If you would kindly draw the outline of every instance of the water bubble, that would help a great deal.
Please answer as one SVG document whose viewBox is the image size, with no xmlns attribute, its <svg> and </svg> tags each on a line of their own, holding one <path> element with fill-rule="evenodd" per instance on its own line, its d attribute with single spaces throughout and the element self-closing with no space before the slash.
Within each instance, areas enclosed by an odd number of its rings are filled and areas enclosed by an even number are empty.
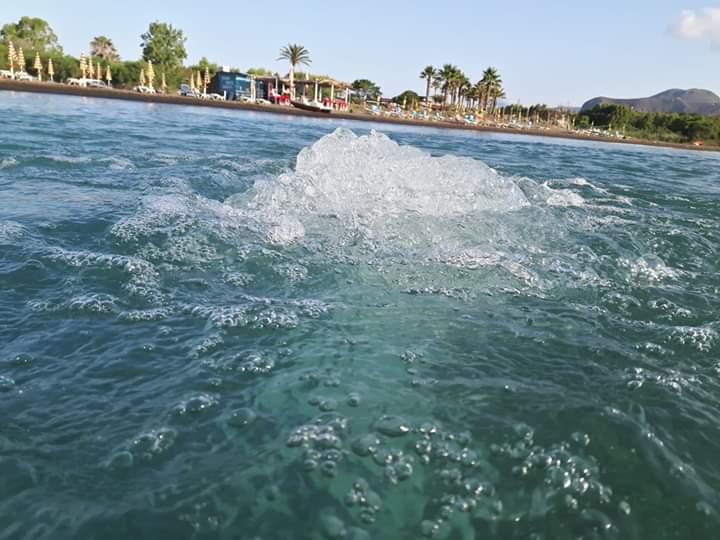
<svg viewBox="0 0 720 540">
<path fill-rule="evenodd" d="M 141 434 L 132 441 L 130 450 L 134 453 L 146 459 L 150 459 L 155 455 L 161 454 L 172 446 L 178 435 L 177 431 L 170 428 L 160 428 L 158 429 L 149 431 Z"/>
<path fill-rule="evenodd" d="M 322 411 L 326 412 L 333 411 L 337 408 L 338 404 L 336 400 L 332 399 L 326 399 L 322 401 L 321 401 L 319 405 L 319 409 Z"/>
<path fill-rule="evenodd" d="M 409 433 L 411 429 L 409 422 L 405 419 L 399 416 L 389 415 L 383 415 L 375 422 L 375 428 L 381 433 L 390 437 L 397 437 L 405 435 Z"/>
<path fill-rule="evenodd" d="M 589 446 L 590 442 L 590 437 L 589 435 L 585 433 L 576 432 L 571 435 L 572 440 L 579 444 L 583 446 Z"/>
<path fill-rule="evenodd" d="M 375 513 L 369 510 L 363 510 L 360 514 L 360 520 L 365 524 L 370 525 L 374 523 L 375 523 L 376 519 L 375 517 Z"/>
<path fill-rule="evenodd" d="M 421 523 L 421 532 L 424 537 L 429 538 L 436 538 L 440 532 L 440 528 L 439 524 L 433 521 L 426 520 Z"/>
<path fill-rule="evenodd" d="M 347 397 L 347 404 L 352 407 L 356 407 L 359 406 L 361 399 L 359 393 L 355 392 L 351 392 Z"/>
<path fill-rule="evenodd" d="M 354 440 L 351 446 L 352 451 L 360 457 L 365 457 L 375 453 L 380 445 L 380 441 L 374 434 L 365 434 Z"/>
<path fill-rule="evenodd" d="M 707 516 L 711 516 L 714 512 L 713 509 L 710 504 L 709 504 L 705 501 L 701 501 L 696 504 L 696 509 L 701 513 Z"/>
<path fill-rule="evenodd" d="M 128 468 L 132 466 L 134 462 L 134 459 L 132 453 L 128 451 L 121 451 L 112 455 L 109 460 L 107 466 L 110 469 L 115 469 Z"/>
<path fill-rule="evenodd" d="M 626 515 L 630 515 L 631 511 L 631 508 L 630 504 L 626 501 L 621 501 L 619 504 L 619 510 Z"/>
<path fill-rule="evenodd" d="M 324 476 L 332 478 L 336 475 L 337 469 L 337 462 L 330 460 L 326 460 L 328 461 L 323 461 L 320 465 L 320 469 Z"/>
<path fill-rule="evenodd" d="M 12 390 L 15 386 L 15 380 L 7 376 L 0 375 L 0 392 L 8 392 Z"/>
<path fill-rule="evenodd" d="M 345 538 L 347 534 L 344 522 L 335 515 L 327 512 L 324 512 L 320 519 L 322 532 L 324 536 L 330 540 L 339 540 Z"/>
<path fill-rule="evenodd" d="M 577 510 L 579 505 L 578 500 L 574 497 L 568 494 L 566 494 L 564 500 L 566 506 L 569 510 L 573 511 Z"/>
<path fill-rule="evenodd" d="M 254 422 L 257 418 L 257 414 L 252 409 L 248 408 L 241 408 L 232 412 L 228 420 L 228 424 L 234 427 L 245 427 L 250 424 Z"/>
<path fill-rule="evenodd" d="M 198 413 L 218 404 L 219 401 L 216 395 L 202 394 L 197 396 L 194 396 L 180 403 L 176 408 L 177 414 L 182 415 L 193 413 Z"/>
<path fill-rule="evenodd" d="M 15 356 L 12 360 L 12 364 L 19 366 L 26 366 L 30 365 L 33 361 L 33 357 L 27 354 L 22 353 Z"/>
</svg>

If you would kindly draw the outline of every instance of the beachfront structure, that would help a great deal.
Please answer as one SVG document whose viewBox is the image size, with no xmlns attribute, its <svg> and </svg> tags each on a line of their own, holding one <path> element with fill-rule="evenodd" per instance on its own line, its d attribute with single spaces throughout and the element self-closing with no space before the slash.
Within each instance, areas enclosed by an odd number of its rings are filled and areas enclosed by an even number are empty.
<svg viewBox="0 0 720 540">
<path fill-rule="evenodd" d="M 251 89 L 252 77 L 245 73 L 227 71 L 223 70 L 216 73 L 210 82 L 209 89 L 211 93 L 215 93 L 223 96 L 228 100 L 237 100 L 244 97 L 251 98 Z"/>
<path fill-rule="evenodd" d="M 228 100 L 248 99 L 253 100 L 265 100 L 278 104 L 290 105 L 290 80 L 274 76 L 254 76 L 240 72 L 232 72 L 223 67 L 215 74 L 210 82 L 208 91 L 223 96 Z M 329 79 L 325 80 L 308 80 L 294 80 L 296 95 L 319 101 L 338 110 L 344 110 L 349 103 L 350 85 L 342 82 Z"/>
</svg>

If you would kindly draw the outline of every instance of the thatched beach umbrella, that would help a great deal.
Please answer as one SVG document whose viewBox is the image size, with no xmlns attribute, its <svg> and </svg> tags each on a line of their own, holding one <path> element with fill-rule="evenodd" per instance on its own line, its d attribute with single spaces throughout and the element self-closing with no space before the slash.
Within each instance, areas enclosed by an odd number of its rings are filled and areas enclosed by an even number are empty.
<svg viewBox="0 0 720 540">
<path fill-rule="evenodd" d="M 210 81 L 209 67 L 207 66 L 206 65 L 204 80 L 204 94 L 208 93 L 207 92 L 207 86 L 209 85 Z"/>
<path fill-rule="evenodd" d="M 39 82 L 40 81 L 42 81 L 42 74 L 43 68 L 39 53 L 40 52 L 36 52 L 36 55 L 34 63 L 34 69 L 36 70 Z"/>
<path fill-rule="evenodd" d="M 148 79 L 149 87 L 153 87 L 154 80 L 155 78 L 155 74 L 152 62 L 151 60 L 148 60 L 147 65 L 147 77 Z"/>
<path fill-rule="evenodd" d="M 111 69 L 109 63 L 106 69 L 106 73 L 105 76 L 106 82 L 108 86 L 111 86 L 112 80 L 112 74 Z"/>
<path fill-rule="evenodd" d="M 80 69 L 82 77 L 84 80 L 86 78 L 87 70 L 88 69 L 87 64 L 87 60 L 83 53 L 81 53 L 80 58 Z"/>
<path fill-rule="evenodd" d="M 17 56 L 17 60 L 19 68 L 19 70 L 21 73 L 25 72 L 26 68 L 26 63 L 22 47 L 19 47 Z"/>
<path fill-rule="evenodd" d="M 17 61 L 17 56 L 15 48 L 13 42 L 11 41 L 8 46 L 8 62 L 10 66 L 10 71 L 14 76 L 14 68 Z"/>
<path fill-rule="evenodd" d="M 146 84 L 146 77 L 144 68 L 142 68 L 140 72 L 139 79 L 139 85 L 141 86 L 145 86 Z"/>
<path fill-rule="evenodd" d="M 54 81 L 54 73 L 55 75 L 52 59 L 51 57 L 49 60 L 48 58 L 48 66 L 47 70 L 48 74 L 50 77 L 51 81 L 55 82 Z"/>
<path fill-rule="evenodd" d="M 93 61 L 92 56 L 90 56 L 88 62 L 88 76 L 91 80 L 95 78 L 95 69 Z"/>
</svg>

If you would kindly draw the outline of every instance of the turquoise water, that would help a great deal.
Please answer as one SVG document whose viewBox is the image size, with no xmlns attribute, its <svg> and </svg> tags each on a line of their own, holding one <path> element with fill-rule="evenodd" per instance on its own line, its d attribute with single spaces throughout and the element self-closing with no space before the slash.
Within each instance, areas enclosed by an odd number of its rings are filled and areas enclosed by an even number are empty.
<svg viewBox="0 0 720 540">
<path fill-rule="evenodd" d="M 0 103 L 0 539 L 463 539 L 616 539 L 719 538 L 720 510 L 720 160 L 717 155 L 579 142 L 381 126 L 383 134 L 370 132 L 367 124 L 3 92 Z"/>
</svg>

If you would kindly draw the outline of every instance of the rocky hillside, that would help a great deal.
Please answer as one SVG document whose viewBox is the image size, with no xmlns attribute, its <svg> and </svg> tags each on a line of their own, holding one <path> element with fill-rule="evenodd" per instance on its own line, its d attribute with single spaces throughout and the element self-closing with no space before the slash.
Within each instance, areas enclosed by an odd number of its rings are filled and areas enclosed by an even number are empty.
<svg viewBox="0 0 720 540">
<path fill-rule="evenodd" d="M 650 97 L 633 99 L 622 99 L 603 97 L 594 98 L 586 102 L 582 107 L 583 112 L 601 104 L 609 104 L 624 105 L 640 112 L 689 113 L 700 114 L 708 116 L 720 116 L 720 97 L 709 90 L 697 89 L 682 90 L 678 89 L 671 89 Z"/>
</svg>

